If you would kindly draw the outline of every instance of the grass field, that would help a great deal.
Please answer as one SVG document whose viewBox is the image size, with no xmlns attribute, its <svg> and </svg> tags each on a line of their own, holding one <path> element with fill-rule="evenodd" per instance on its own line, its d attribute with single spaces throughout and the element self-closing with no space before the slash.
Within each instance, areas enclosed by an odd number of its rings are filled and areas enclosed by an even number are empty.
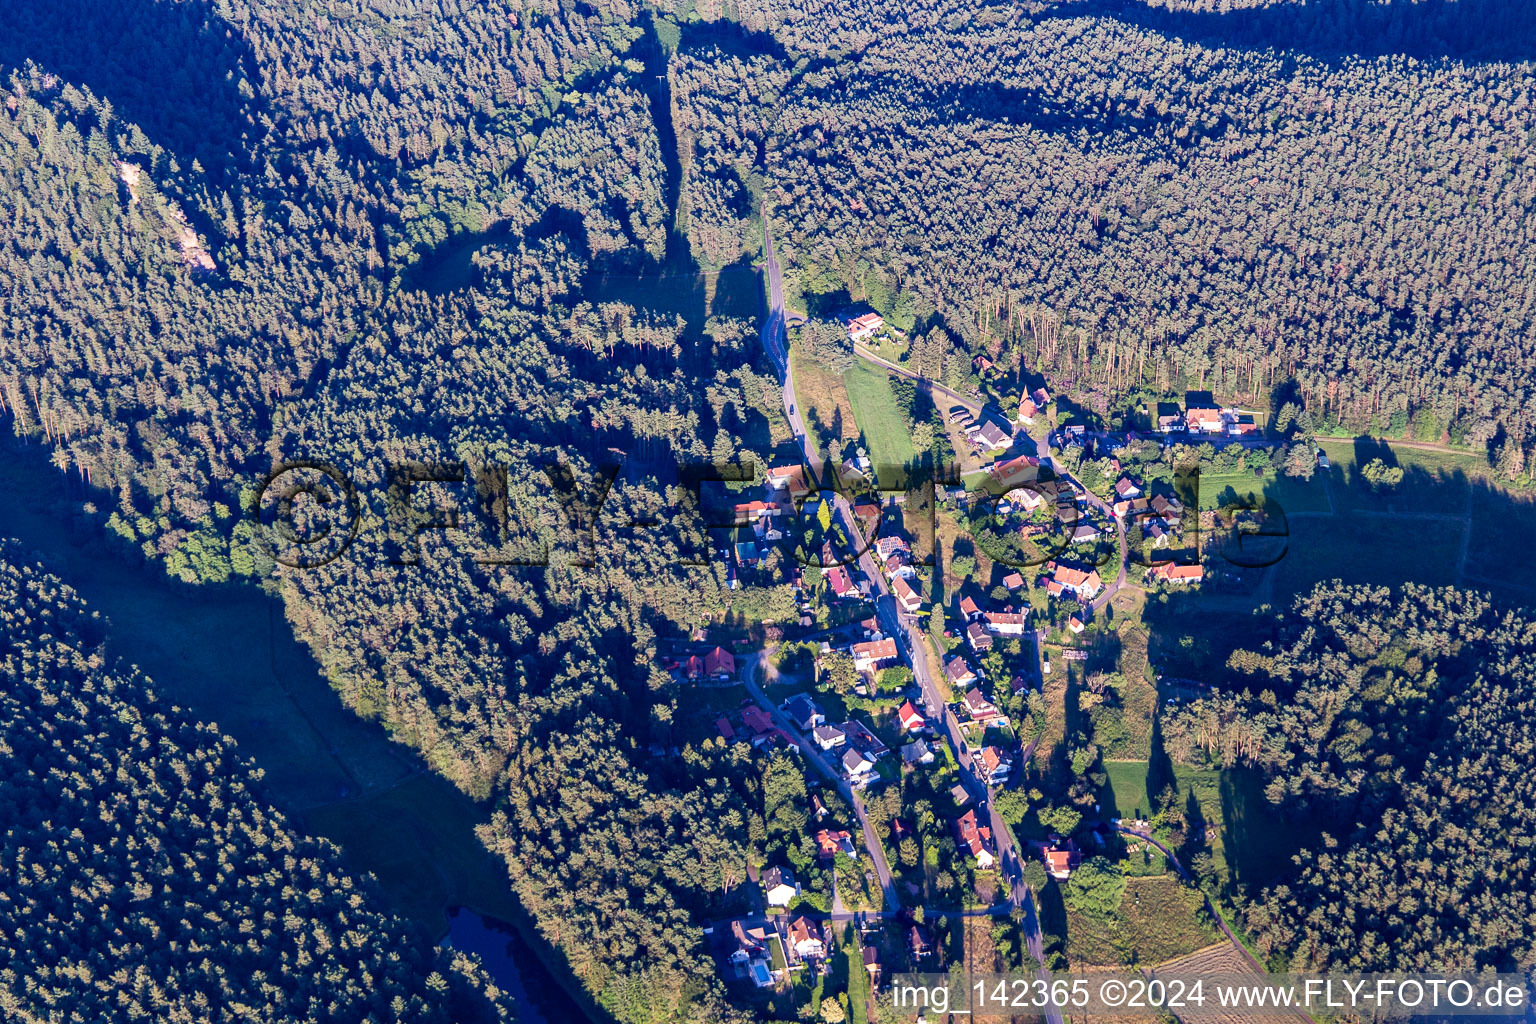
<svg viewBox="0 0 1536 1024">
<path fill-rule="evenodd" d="M 1305 483 L 1267 470 L 1261 478 L 1249 470 L 1227 472 L 1202 471 L 1199 478 L 1199 497 L 1201 510 L 1215 509 L 1235 498 L 1261 506 L 1276 502 L 1286 513 L 1329 511 L 1328 496 L 1320 480 Z"/>
<path fill-rule="evenodd" d="M 1183 886 L 1173 874 L 1128 878 L 1117 919 L 1105 921 L 1067 910 L 1067 954 L 1074 968 L 1081 964 L 1120 964 L 1151 965 L 1186 955 L 1210 944 L 1219 936 L 1213 928 L 1199 920 L 1203 900 L 1198 891 Z"/>
<path fill-rule="evenodd" d="M 819 451 L 826 451 L 831 440 L 840 439 L 846 442 L 857 438 L 858 431 L 849 397 L 841 377 L 824 370 L 792 348 L 790 356 L 794 372 L 796 400 L 801 408 L 802 419 Z"/>
<path fill-rule="evenodd" d="M 1192 793 L 1207 824 L 1215 829 L 1209 848 L 1220 876 L 1242 886 L 1262 886 L 1279 877 L 1291 867 L 1290 857 L 1302 847 L 1315 841 L 1322 828 L 1321 823 L 1297 823 L 1284 820 L 1264 797 L 1262 778 L 1249 770 L 1209 771 L 1174 765 L 1172 782 L 1178 794 L 1180 807 Z M 1103 802 L 1107 817 L 1117 809 L 1120 817 L 1147 816 L 1153 800 L 1149 788 L 1149 764 L 1145 761 L 1105 761 L 1110 794 Z M 1152 779 L 1152 785 L 1160 789 L 1167 779 Z"/>
<path fill-rule="evenodd" d="M 887 372 L 857 358 L 842 376 L 845 389 L 852 406 L 855 421 L 864 439 L 869 456 L 876 467 L 905 465 L 917 457 L 906 423 L 892 393 Z"/>
</svg>

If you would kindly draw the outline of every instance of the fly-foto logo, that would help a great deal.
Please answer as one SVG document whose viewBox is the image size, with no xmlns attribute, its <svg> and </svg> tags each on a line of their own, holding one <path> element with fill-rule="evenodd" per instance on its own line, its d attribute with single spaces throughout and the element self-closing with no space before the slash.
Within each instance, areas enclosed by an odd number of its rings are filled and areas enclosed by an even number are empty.
<svg viewBox="0 0 1536 1024">
<path fill-rule="evenodd" d="M 448 537 L 478 565 L 547 567 L 558 550 L 565 565 L 595 565 L 605 549 L 643 533 L 669 544 L 679 565 L 705 565 L 736 549 L 745 531 L 752 550 L 778 549 L 803 566 L 854 565 L 884 537 L 903 537 L 922 564 L 933 564 L 940 504 L 948 505 L 980 551 L 996 563 L 1023 570 L 1064 558 L 1097 568 L 1127 558 L 1154 566 L 1198 561 L 1207 527 L 1202 519 L 1198 467 L 1174 475 L 1171 494 L 1155 508 L 1115 509 L 1065 479 L 1000 480 L 990 475 L 964 488 L 956 465 L 878 466 L 866 473 L 821 471 L 806 465 L 764 473 L 756 460 L 688 462 L 648 471 L 649 481 L 668 500 L 643 512 L 611 504 L 622 463 L 581 468 L 554 460 L 515 477 L 509 467 L 453 461 L 394 461 L 368 475 L 380 484 L 365 494 L 342 467 L 324 460 L 301 458 L 280 463 L 259 483 L 245 509 L 275 562 L 293 569 L 316 569 L 346 555 L 367 526 L 382 531 L 385 564 L 420 565 L 424 537 Z M 1288 551 L 1289 529 L 1283 507 L 1269 500 L 1229 500 L 1219 512 L 1223 541 L 1215 550 L 1238 568 L 1260 568 L 1277 563 Z M 1176 536 L 1178 545 L 1143 553 L 1143 536 Z M 731 502 L 759 480 L 767 500 Z"/>
</svg>

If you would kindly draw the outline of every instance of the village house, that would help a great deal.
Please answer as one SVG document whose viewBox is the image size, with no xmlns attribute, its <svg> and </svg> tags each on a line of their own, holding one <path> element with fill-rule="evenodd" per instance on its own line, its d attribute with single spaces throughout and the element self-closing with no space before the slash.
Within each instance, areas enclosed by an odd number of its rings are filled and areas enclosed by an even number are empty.
<svg viewBox="0 0 1536 1024">
<path fill-rule="evenodd" d="M 994 450 L 1005 450 L 1011 445 L 1013 440 L 1012 435 L 993 422 L 989 420 L 982 424 L 976 434 L 976 438 L 981 446 Z"/>
<path fill-rule="evenodd" d="M 1149 510 L 1150 502 L 1144 497 L 1137 497 L 1132 499 L 1122 499 L 1115 502 L 1111 507 L 1111 513 L 1116 519 L 1121 519 L 1143 515 Z"/>
<path fill-rule="evenodd" d="M 756 500 L 748 503 L 737 504 L 734 508 L 737 523 L 745 525 L 755 522 L 761 519 L 780 516 L 783 512 L 783 507 L 780 503 Z"/>
<path fill-rule="evenodd" d="M 1170 540 L 1170 533 L 1163 523 L 1155 521 L 1144 526 L 1143 531 L 1144 538 L 1149 541 L 1157 548 L 1166 548 Z"/>
<path fill-rule="evenodd" d="M 839 852 L 856 861 L 858 855 L 852 842 L 851 835 L 847 830 L 837 830 L 821 829 L 816 832 L 814 837 L 818 850 L 818 858 L 822 860 L 833 860 Z"/>
<path fill-rule="evenodd" d="M 956 807 L 961 807 L 970 801 L 970 796 L 962 784 L 956 783 L 951 788 L 949 792 L 950 797 Z"/>
<path fill-rule="evenodd" d="M 1020 423 L 1024 425 L 1028 425 L 1033 424 L 1035 418 L 1041 411 L 1034 401 L 1030 397 L 1026 397 L 1021 400 L 1017 418 Z"/>
<path fill-rule="evenodd" d="M 869 730 L 861 721 L 850 720 L 840 724 L 839 728 L 846 734 L 849 743 L 863 753 L 873 761 L 877 761 L 889 753 L 889 747 Z"/>
<path fill-rule="evenodd" d="M 814 739 L 820 749 L 827 751 L 842 745 L 846 742 L 846 735 L 837 727 L 830 725 L 820 725 L 815 727 L 812 733 Z"/>
<path fill-rule="evenodd" d="M 966 628 L 966 639 L 972 650 L 979 654 L 991 648 L 992 644 L 992 637 L 980 622 L 973 622 Z"/>
<path fill-rule="evenodd" d="M 824 713 L 807 694 L 800 694 L 786 700 L 781 707 L 792 723 L 802 730 L 808 731 L 825 723 Z"/>
<path fill-rule="evenodd" d="M 824 948 L 820 926 L 813 920 L 801 915 L 790 922 L 787 929 L 788 940 L 787 945 L 795 960 L 802 963 L 812 960 L 821 960 L 824 956 Z"/>
<path fill-rule="evenodd" d="M 990 785 L 999 785 L 1006 781 L 1012 769 L 1012 762 L 1005 752 L 994 746 L 989 745 L 983 748 L 978 759 L 978 763 L 985 782 Z"/>
<path fill-rule="evenodd" d="M 1185 418 L 1188 431 L 1193 434 L 1219 435 L 1225 433 L 1225 424 L 1221 409 L 1213 408 L 1187 409 Z"/>
<path fill-rule="evenodd" d="M 774 867 L 763 872 L 760 879 L 764 890 L 766 900 L 769 906 L 787 907 L 792 901 L 800 895 L 800 887 L 788 868 Z"/>
<path fill-rule="evenodd" d="M 972 685 L 978 680 L 978 676 L 962 656 L 957 655 L 945 665 L 945 675 L 953 687 L 963 687 Z"/>
<path fill-rule="evenodd" d="M 833 565 L 825 569 L 824 573 L 830 592 L 838 598 L 858 597 L 860 593 L 848 569 L 841 565 Z"/>
<path fill-rule="evenodd" d="M 926 930 L 920 925 L 913 924 L 908 937 L 908 942 L 912 958 L 917 961 L 927 958 L 932 952 L 932 941 Z"/>
<path fill-rule="evenodd" d="M 877 313 L 871 312 L 855 317 L 848 317 L 844 322 L 852 341 L 862 341 L 874 335 L 884 326 L 884 319 Z"/>
<path fill-rule="evenodd" d="M 1066 880 L 1080 862 L 1080 855 L 1074 844 L 1069 841 L 1062 845 L 1048 845 L 1044 847 L 1042 853 L 1047 873 L 1059 880 Z"/>
<path fill-rule="evenodd" d="M 991 840 L 991 829 L 987 826 L 978 825 L 976 810 L 971 810 L 956 821 L 958 844 L 962 851 L 968 852 L 976 860 L 978 868 L 988 871 L 996 860 L 988 847 Z"/>
<path fill-rule="evenodd" d="M 1027 612 L 988 612 L 984 617 L 985 625 L 992 633 L 1000 635 L 1015 636 L 1023 635 L 1027 618 Z"/>
<path fill-rule="evenodd" d="M 877 948 L 872 945 L 865 945 L 862 950 L 862 959 L 865 969 L 869 975 L 871 990 L 877 986 L 881 970 Z"/>
<path fill-rule="evenodd" d="M 994 493 L 1001 493 L 1005 489 L 1023 482 L 1031 482 L 1038 478 L 1039 460 L 1033 456 L 1022 455 L 994 464 L 988 471 L 990 478 L 995 485 Z"/>
<path fill-rule="evenodd" d="M 923 718 L 922 713 L 912 706 L 912 701 L 902 701 L 902 706 L 896 709 L 896 718 L 901 724 L 902 732 L 916 732 L 928 724 L 927 720 Z"/>
<path fill-rule="evenodd" d="M 973 358 L 973 364 L 978 374 L 985 375 L 989 373 L 993 370 L 995 364 L 990 358 L 984 355 L 979 355 Z"/>
<path fill-rule="evenodd" d="M 977 689 L 973 687 L 964 694 L 963 703 L 968 714 L 973 721 L 982 722 L 1001 717 L 998 709 Z"/>
<path fill-rule="evenodd" d="M 856 748 L 850 747 L 843 755 L 841 759 L 842 770 L 849 782 L 856 786 L 862 786 L 875 777 L 876 773 L 875 763 Z"/>
<path fill-rule="evenodd" d="M 1204 570 L 1202 565 L 1178 565 L 1171 563 L 1165 563 L 1152 567 L 1148 572 L 1149 577 L 1173 584 L 1184 584 L 1203 580 Z"/>
<path fill-rule="evenodd" d="M 1183 505 L 1175 498 L 1163 495 L 1157 495 L 1151 499 L 1150 506 L 1153 513 L 1158 517 L 1166 521 L 1175 521 L 1182 515 Z"/>
<path fill-rule="evenodd" d="M 743 918 L 731 921 L 731 932 L 737 947 L 730 956 L 730 962 L 742 976 L 749 977 L 757 988 L 771 987 L 774 982 L 769 963 L 770 924 L 762 921 L 754 923 Z"/>
<path fill-rule="evenodd" d="M 982 612 L 980 608 L 972 598 L 968 596 L 963 598 L 960 603 L 960 611 L 966 622 L 973 622 L 980 618 Z"/>
<path fill-rule="evenodd" d="M 1053 579 L 1062 589 L 1081 598 L 1091 599 L 1102 589 L 1103 583 L 1095 569 L 1085 571 L 1066 566 L 1060 566 L 1055 569 Z"/>
<path fill-rule="evenodd" d="M 1079 634 L 1083 632 L 1085 627 L 1082 621 L 1078 617 L 1074 616 L 1068 620 L 1068 627 L 1071 632 L 1075 634 Z"/>
<path fill-rule="evenodd" d="M 810 494 L 812 489 L 806 482 L 804 466 L 771 467 L 766 473 L 766 484 L 770 491 L 786 492 L 792 497 L 803 497 Z"/>
<path fill-rule="evenodd" d="M 1003 579 L 1003 585 L 1010 591 L 1016 591 L 1020 589 L 1024 586 L 1024 578 L 1019 572 L 1013 572 L 1006 575 Z"/>
<path fill-rule="evenodd" d="M 871 673 L 877 670 L 894 664 L 898 656 L 896 641 L 892 637 L 855 644 L 850 648 L 856 670 L 863 673 Z"/>
<path fill-rule="evenodd" d="M 1122 477 L 1116 483 L 1114 489 L 1117 496 L 1122 499 L 1130 499 L 1140 497 L 1143 493 L 1141 488 L 1133 481 L 1126 477 Z"/>
<path fill-rule="evenodd" d="M 1040 486 L 1029 486 L 1027 487 L 1017 487 L 1007 492 L 1006 501 L 1010 509 L 1017 509 L 1027 513 L 1032 512 L 1043 505 L 1047 499 Z"/>
<path fill-rule="evenodd" d="M 924 739 L 918 738 L 902 747 L 901 754 L 904 764 L 910 766 L 920 764 L 924 765 L 932 763 L 936 757 Z"/>
<path fill-rule="evenodd" d="M 892 580 L 891 590 L 897 601 L 904 610 L 912 615 L 916 613 L 922 608 L 922 599 L 915 589 L 902 577 L 897 577 Z"/>
<path fill-rule="evenodd" d="M 735 673 L 736 669 L 734 656 L 722 647 L 718 646 L 704 656 L 704 670 L 707 675 L 723 680 L 731 678 Z"/>
<path fill-rule="evenodd" d="M 1080 523 L 1073 528 L 1071 538 L 1073 543 L 1086 543 L 1096 541 L 1101 535 L 1099 529 L 1091 523 Z"/>
</svg>

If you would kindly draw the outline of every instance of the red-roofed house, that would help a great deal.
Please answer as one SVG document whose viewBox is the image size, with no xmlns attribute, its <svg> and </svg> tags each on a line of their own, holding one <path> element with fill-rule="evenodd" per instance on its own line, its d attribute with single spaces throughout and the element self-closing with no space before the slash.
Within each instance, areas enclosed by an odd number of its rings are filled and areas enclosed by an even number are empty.
<svg viewBox="0 0 1536 1024">
<path fill-rule="evenodd" d="M 1035 417 L 1039 414 L 1040 410 L 1031 398 L 1025 397 L 1020 404 L 1018 419 L 1021 423 L 1028 425 L 1033 423 Z"/>
<path fill-rule="evenodd" d="M 872 312 L 845 320 L 845 325 L 852 340 L 859 341 L 871 336 L 879 330 L 884 324 L 883 318 L 877 313 Z"/>
<path fill-rule="evenodd" d="M 711 676 L 727 678 L 735 673 L 735 665 L 734 656 L 722 647 L 718 646 L 705 655 L 704 661 L 706 673 Z"/>
<path fill-rule="evenodd" d="M 1203 578 L 1203 565 L 1178 565 L 1171 563 L 1166 563 L 1154 566 L 1149 571 L 1148 575 L 1167 582 L 1182 584 L 1192 582 L 1200 582 Z"/>
<path fill-rule="evenodd" d="M 863 672 L 871 672 L 884 667 L 895 661 L 898 653 L 895 640 L 890 637 L 879 640 L 853 644 L 851 650 L 856 670 Z"/>
<path fill-rule="evenodd" d="M 1003 584 L 1009 591 L 1015 591 L 1023 587 L 1024 580 L 1021 574 L 1016 571 L 1005 576 L 1003 580 Z"/>
<path fill-rule="evenodd" d="M 1064 590 L 1072 592 L 1077 595 L 1091 599 L 1102 587 L 1102 581 L 1095 570 L 1084 571 L 1062 565 L 1055 570 L 1054 579 Z"/>
<path fill-rule="evenodd" d="M 991 867 L 995 859 L 988 848 L 991 838 L 991 829 L 987 826 L 978 825 L 976 813 L 973 809 L 956 821 L 959 847 L 975 858 L 980 869 L 985 870 Z"/>
<path fill-rule="evenodd" d="M 906 612 L 915 614 L 922 608 L 922 600 L 919 594 L 908 582 L 905 578 L 899 576 L 892 579 L 892 592 L 898 602 Z"/>
<path fill-rule="evenodd" d="M 824 860 L 832 860 L 839 853 L 845 853 L 849 858 L 857 859 L 857 855 L 851 841 L 851 836 L 848 831 L 823 829 L 816 832 L 814 837 L 818 848 L 818 858 Z"/>
<path fill-rule="evenodd" d="M 1084 624 L 1075 615 L 1069 619 L 1068 628 L 1075 634 L 1080 634 L 1084 629 Z"/>
<path fill-rule="evenodd" d="M 767 486 L 772 490 L 779 491 L 783 490 L 795 497 L 807 496 L 812 490 L 806 482 L 804 466 L 774 467 L 769 469 L 766 476 Z"/>
<path fill-rule="evenodd" d="M 1053 877 L 1059 880 L 1065 880 L 1070 876 L 1071 872 L 1080 862 L 1080 856 L 1074 845 L 1069 841 L 1061 847 L 1046 845 L 1043 850 L 1043 857 L 1047 871 Z"/>
<path fill-rule="evenodd" d="M 854 596 L 858 595 L 858 588 L 854 583 L 851 575 L 846 567 L 841 565 L 834 565 L 825 569 L 825 577 L 832 594 L 839 598 Z"/>
<path fill-rule="evenodd" d="M 902 728 L 907 731 L 921 730 L 926 724 L 926 720 L 908 699 L 898 710 L 898 715 Z"/>
<path fill-rule="evenodd" d="M 981 615 L 981 609 L 971 597 L 967 596 L 960 601 L 960 611 L 967 621 L 973 621 Z"/>
</svg>

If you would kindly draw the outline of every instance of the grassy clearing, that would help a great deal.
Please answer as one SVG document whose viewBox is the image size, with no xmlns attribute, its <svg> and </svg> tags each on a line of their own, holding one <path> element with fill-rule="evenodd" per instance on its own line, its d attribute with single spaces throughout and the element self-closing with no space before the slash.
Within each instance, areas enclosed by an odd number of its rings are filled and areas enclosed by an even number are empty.
<svg viewBox="0 0 1536 1024">
<path fill-rule="evenodd" d="M 1324 822 L 1294 822 L 1284 819 L 1264 796 L 1262 777 L 1250 770 L 1207 771 L 1174 765 L 1172 781 L 1181 808 L 1192 793 L 1205 822 L 1213 831 L 1208 845 L 1220 878 L 1245 887 L 1266 886 L 1290 870 L 1292 856 L 1304 846 L 1315 845 L 1324 827 Z M 1163 774 L 1151 779 L 1148 761 L 1105 761 L 1109 793 L 1104 803 L 1106 816 L 1117 811 L 1120 817 L 1146 816 L 1153 805 L 1153 789 L 1170 783 Z"/>
<path fill-rule="evenodd" d="M 888 373 L 862 360 L 855 360 L 842 377 L 857 425 L 862 434 L 870 457 L 876 466 L 905 465 L 916 458 L 909 429 L 891 391 Z"/>
<path fill-rule="evenodd" d="M 1327 494 L 1320 479 L 1304 482 L 1269 471 L 1257 477 L 1251 470 L 1227 472 L 1201 471 L 1199 482 L 1199 497 L 1201 510 L 1215 509 L 1234 500 L 1250 502 L 1261 507 L 1275 502 L 1287 513 L 1327 513 L 1330 508 Z"/>
<path fill-rule="evenodd" d="M 832 440 L 852 441 L 859 435 L 851 403 L 841 377 L 825 370 L 792 348 L 790 356 L 795 380 L 795 393 L 806 429 L 811 433 L 818 450 L 825 452 Z"/>
<path fill-rule="evenodd" d="M 1217 936 L 1215 929 L 1201 921 L 1202 896 L 1170 875 L 1128 878 L 1118 915 L 1112 920 L 1102 920 L 1067 910 L 1067 953 L 1072 964 L 1123 964 L 1148 965 L 1183 956 L 1212 943 Z"/>
</svg>

